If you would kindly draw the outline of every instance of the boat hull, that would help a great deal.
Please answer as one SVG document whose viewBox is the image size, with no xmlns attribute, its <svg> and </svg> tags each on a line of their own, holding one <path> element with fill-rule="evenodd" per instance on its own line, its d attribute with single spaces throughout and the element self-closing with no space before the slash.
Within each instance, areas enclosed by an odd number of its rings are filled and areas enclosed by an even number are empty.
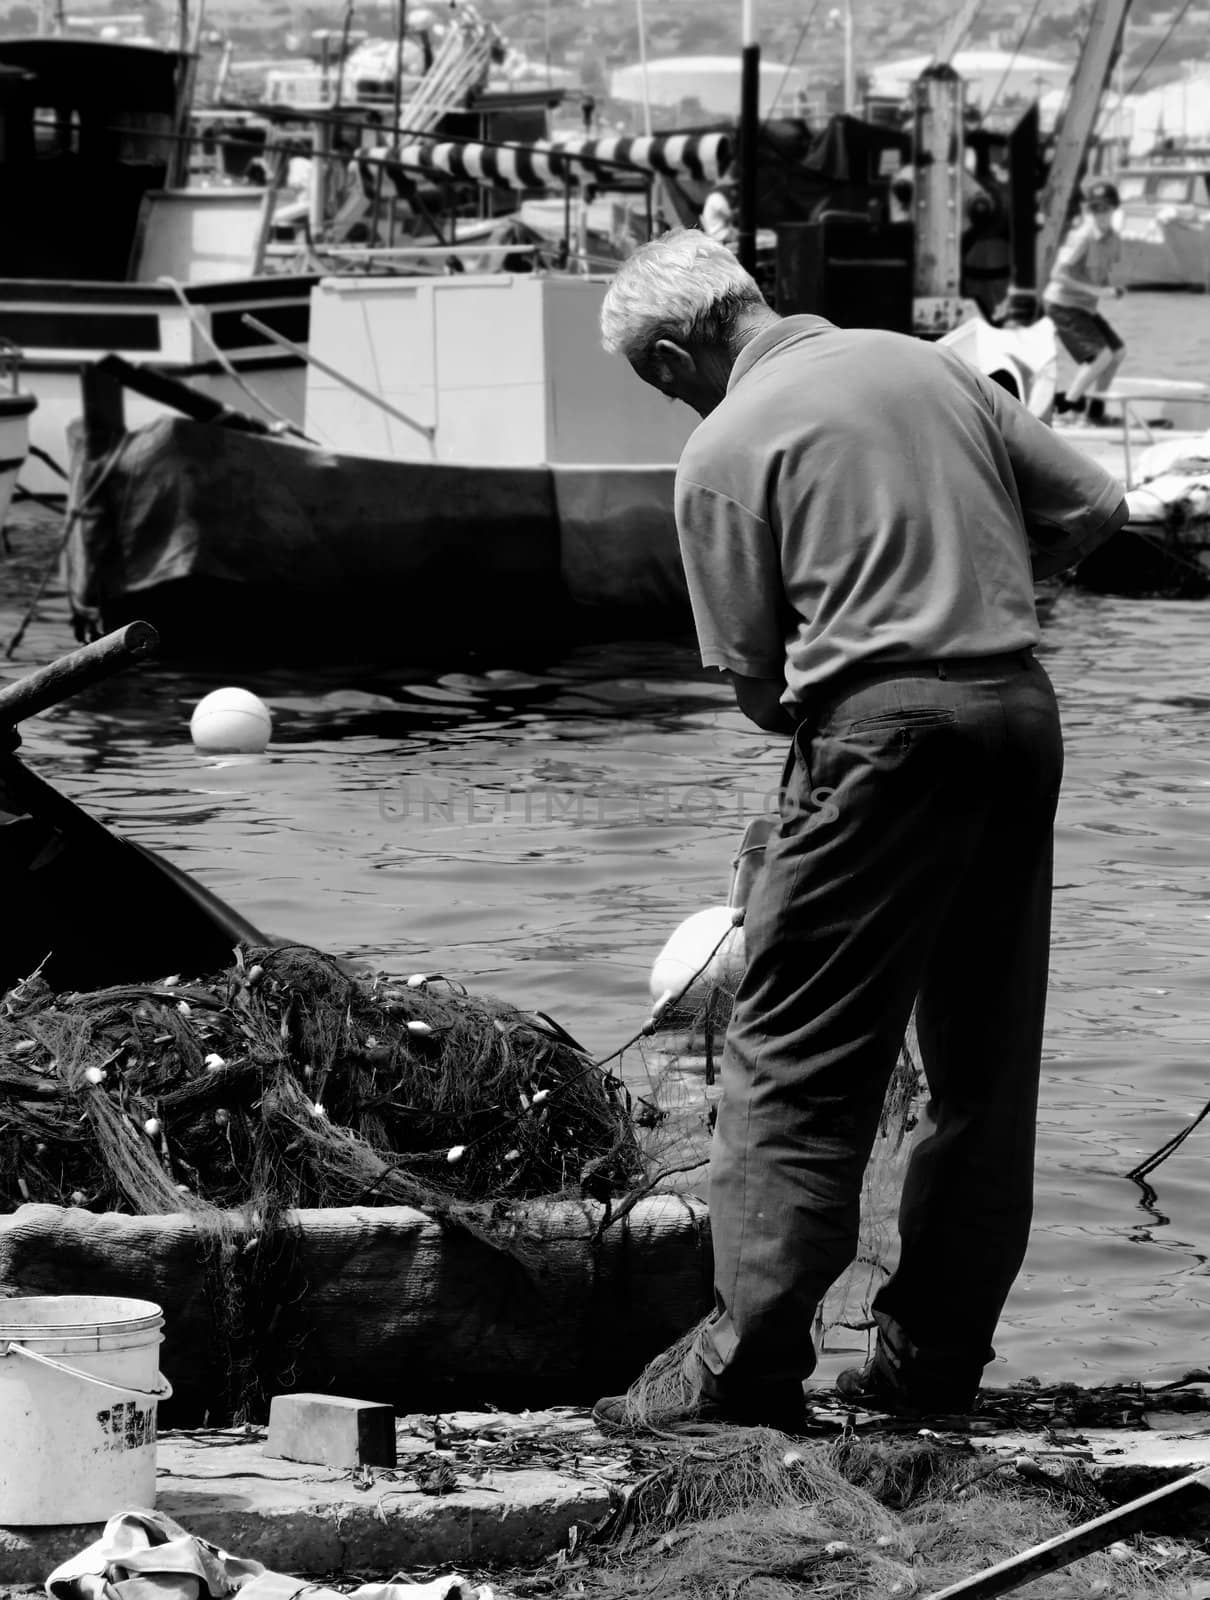
<svg viewBox="0 0 1210 1600">
<path fill-rule="evenodd" d="M 673 634 L 689 629 L 690 614 L 673 521 L 673 468 L 503 466 L 397 461 L 334 454 L 206 424 L 165 418 L 122 438 L 119 457 L 74 527 L 67 554 L 67 587 L 78 622 L 104 632 L 138 615 L 158 627 L 164 656 L 201 660 L 220 658 L 446 660 L 451 654 L 510 651 L 516 660 L 539 654 L 551 643 L 620 633 Z"/>
<path fill-rule="evenodd" d="M 277 1288 L 288 1311 L 276 1320 L 275 1339 L 289 1339 L 294 1362 L 290 1386 L 393 1403 L 400 1411 L 439 1405 L 568 1403 L 628 1384 L 647 1361 L 691 1328 L 711 1308 L 712 1253 L 706 1206 L 692 1196 L 663 1193 L 646 1198 L 609 1227 L 597 1202 L 562 1199 L 518 1201 L 508 1215 L 536 1263 L 528 1272 L 514 1258 L 412 1209 L 368 1206 L 299 1211 L 284 1219 L 295 1254 L 293 1281 Z M 107 1294 L 151 1299 L 166 1318 L 161 1367 L 176 1392 L 160 1415 L 167 1426 L 201 1425 L 227 1381 L 228 1333 L 204 1288 L 219 1236 L 194 1215 L 131 1216 L 31 1203 L 0 1219 L 0 1294 Z M 247 1214 L 224 1214 L 222 1237 L 237 1263 L 256 1242 Z"/>
<path fill-rule="evenodd" d="M 1162 219 L 1164 238 L 1181 280 L 1190 287 L 1210 293 L 1210 213 L 1194 215 L 1173 215 Z"/>
<path fill-rule="evenodd" d="M 1189 279 L 1177 259 L 1165 229 L 1156 216 L 1134 216 L 1124 220 L 1121 238 L 1122 252 L 1118 272 L 1122 285 L 1132 289 L 1181 289 L 1189 286 Z"/>
</svg>

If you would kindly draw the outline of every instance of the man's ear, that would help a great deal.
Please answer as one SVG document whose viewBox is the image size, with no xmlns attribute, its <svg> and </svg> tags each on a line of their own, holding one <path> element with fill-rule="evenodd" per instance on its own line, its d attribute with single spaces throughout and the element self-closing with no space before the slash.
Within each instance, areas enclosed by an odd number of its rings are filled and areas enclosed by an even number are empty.
<svg viewBox="0 0 1210 1600">
<path fill-rule="evenodd" d="M 653 360 L 659 373 L 661 383 L 667 384 L 675 379 L 693 378 L 697 371 L 695 358 L 687 348 L 669 339 L 659 339 L 653 347 Z"/>
</svg>

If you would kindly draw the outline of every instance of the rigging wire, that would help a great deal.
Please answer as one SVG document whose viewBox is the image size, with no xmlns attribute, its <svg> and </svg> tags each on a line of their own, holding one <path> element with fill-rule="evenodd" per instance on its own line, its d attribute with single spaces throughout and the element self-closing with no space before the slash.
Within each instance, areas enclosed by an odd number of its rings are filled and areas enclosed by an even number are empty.
<svg viewBox="0 0 1210 1600">
<path fill-rule="evenodd" d="M 1018 58 L 1022 51 L 1040 8 L 1042 0 L 1034 0 L 1032 8 L 997 86 L 982 114 L 985 120 L 995 107 L 1005 87 Z"/>
<path fill-rule="evenodd" d="M 770 103 L 770 108 L 761 125 L 762 132 L 767 127 L 772 117 L 773 108 L 778 102 L 793 68 L 819 6 L 820 0 L 814 0 L 801 27 L 789 61 L 786 66 L 776 91 Z"/>
<path fill-rule="evenodd" d="M 1097 130 L 1098 136 L 1108 119 L 1118 111 L 1127 97 L 1133 94 L 1142 80 L 1171 40 L 1175 31 L 1191 7 L 1193 0 L 1183 0 L 1181 7 L 1174 15 L 1163 35 L 1143 65 L 1135 74 L 1129 86 L 1118 93 L 1115 103 L 1111 106 L 1103 106 L 1101 116 L 1098 121 Z"/>
</svg>

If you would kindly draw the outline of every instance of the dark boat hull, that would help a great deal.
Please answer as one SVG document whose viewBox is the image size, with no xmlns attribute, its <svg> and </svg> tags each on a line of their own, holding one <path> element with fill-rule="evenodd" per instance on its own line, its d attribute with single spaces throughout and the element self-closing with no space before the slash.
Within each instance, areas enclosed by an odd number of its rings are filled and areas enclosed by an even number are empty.
<svg viewBox="0 0 1210 1600">
<path fill-rule="evenodd" d="M 680 635 L 691 625 L 673 518 L 673 467 L 502 467 L 406 462 L 341 455 L 202 423 L 166 418 L 122 437 L 119 456 L 74 526 L 67 557 L 68 587 L 77 622 L 96 632 L 138 615 L 158 627 L 164 656 L 198 659 L 270 654 L 279 659 L 448 659 L 452 652 L 528 652 L 560 641 L 639 634 Z"/>
<path fill-rule="evenodd" d="M 112 832 L 32 772 L 13 754 L 0 754 L 0 873 L 6 912 L 0 932 L 0 995 L 36 971 L 56 990 L 84 990 L 162 977 L 173 972 L 206 972 L 226 968 L 237 943 L 266 944 L 268 937 L 176 867 L 147 849 Z"/>
</svg>

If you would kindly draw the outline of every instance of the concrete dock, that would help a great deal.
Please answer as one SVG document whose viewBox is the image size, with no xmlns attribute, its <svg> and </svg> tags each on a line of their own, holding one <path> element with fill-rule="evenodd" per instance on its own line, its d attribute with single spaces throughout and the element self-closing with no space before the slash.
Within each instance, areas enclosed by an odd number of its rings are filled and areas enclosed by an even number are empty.
<svg viewBox="0 0 1210 1600">
<path fill-rule="evenodd" d="M 574 1525 L 586 1531 L 606 1516 L 613 1496 L 633 1481 L 635 1470 L 626 1439 L 602 1434 L 583 1409 L 555 1408 L 535 1413 L 468 1412 L 398 1419 L 396 1468 L 342 1470 L 275 1459 L 263 1453 L 264 1430 L 214 1430 L 161 1434 L 158 1446 L 157 1508 L 182 1526 L 233 1555 L 257 1560 L 270 1570 L 309 1578 L 431 1576 L 436 1572 L 482 1573 L 534 1568 L 566 1546 Z M 930 1430 L 938 1439 L 1042 1473 L 1077 1460 L 1112 1502 L 1122 1503 L 1183 1475 L 1210 1467 L 1210 1385 L 1204 1385 L 1204 1409 L 1192 1409 L 1187 1388 L 1176 1410 L 1170 1397 L 1159 1391 L 1121 1427 L 1056 1426 L 1053 1420 L 995 1431 L 979 1421 L 959 1431 Z M 98 1537 L 99 1525 L 0 1528 L 0 1600 L 39 1590 L 52 1569 Z M 825 1402 L 816 1413 L 821 1445 L 846 1425 L 877 1438 L 878 1418 L 845 1415 Z"/>
</svg>

